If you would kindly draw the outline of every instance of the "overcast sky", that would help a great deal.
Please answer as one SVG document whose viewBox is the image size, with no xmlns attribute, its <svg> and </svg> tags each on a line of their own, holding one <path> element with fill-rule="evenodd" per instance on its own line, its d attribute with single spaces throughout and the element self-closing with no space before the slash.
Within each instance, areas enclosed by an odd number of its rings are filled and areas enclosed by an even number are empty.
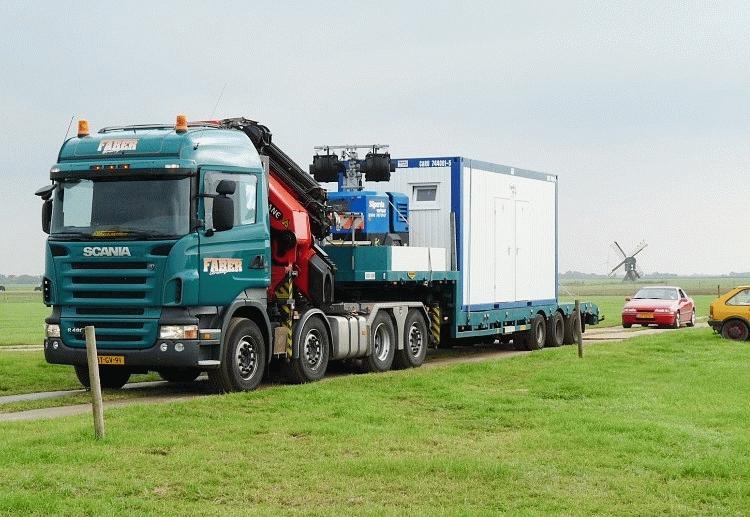
<svg viewBox="0 0 750 517">
<path fill-rule="evenodd" d="M 0 215 L 7 231 L 0 243 L 0 274 L 42 273 L 44 260 L 39 201 L 32 193 L 46 182 L 71 116 L 88 118 L 93 130 L 111 124 L 169 122 L 181 111 L 193 119 L 245 115 L 270 126 L 276 142 L 306 168 L 316 143 L 389 142 L 393 157 L 458 155 L 560 175 L 560 268 L 602 273 L 617 263 L 609 243 L 615 238 L 628 249 L 644 238 L 650 246 L 639 256 L 646 272 L 713 273 L 750 270 L 750 234 L 744 207 L 750 205 L 750 5 L 746 2 L 437 2 L 421 2 L 191 2 L 0 2 Z M 216 113 L 211 113 L 225 85 Z"/>
</svg>

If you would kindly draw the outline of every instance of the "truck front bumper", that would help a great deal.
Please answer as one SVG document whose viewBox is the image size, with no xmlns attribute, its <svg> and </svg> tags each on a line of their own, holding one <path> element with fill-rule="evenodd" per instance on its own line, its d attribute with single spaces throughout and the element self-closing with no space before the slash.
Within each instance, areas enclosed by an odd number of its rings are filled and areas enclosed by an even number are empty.
<svg viewBox="0 0 750 517">
<path fill-rule="evenodd" d="M 219 346 L 218 340 L 207 341 L 195 340 L 159 340 L 154 346 L 144 349 L 97 349 L 100 364 L 116 364 L 125 368 L 132 368 L 136 370 L 157 370 L 161 368 L 188 368 L 213 369 L 219 366 L 218 356 Z M 69 347 L 60 338 L 47 338 L 44 342 L 44 351 L 46 362 L 54 364 L 81 365 L 87 364 L 87 353 L 85 348 Z M 183 348 L 180 352 L 174 346 L 182 342 Z"/>
</svg>

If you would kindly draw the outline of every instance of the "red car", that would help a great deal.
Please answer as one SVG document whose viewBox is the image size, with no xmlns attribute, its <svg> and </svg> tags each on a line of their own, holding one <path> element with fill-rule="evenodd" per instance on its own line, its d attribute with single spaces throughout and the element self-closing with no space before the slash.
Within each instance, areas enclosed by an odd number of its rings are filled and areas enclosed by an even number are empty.
<svg viewBox="0 0 750 517">
<path fill-rule="evenodd" d="M 668 326 L 678 329 L 683 323 L 692 328 L 695 323 L 695 308 L 693 300 L 687 296 L 681 288 L 672 286 L 662 286 L 658 287 L 643 287 L 631 298 L 626 298 L 626 303 L 622 312 L 622 324 L 624 328 L 629 328 L 636 323 L 645 326 L 651 325 Z"/>
</svg>

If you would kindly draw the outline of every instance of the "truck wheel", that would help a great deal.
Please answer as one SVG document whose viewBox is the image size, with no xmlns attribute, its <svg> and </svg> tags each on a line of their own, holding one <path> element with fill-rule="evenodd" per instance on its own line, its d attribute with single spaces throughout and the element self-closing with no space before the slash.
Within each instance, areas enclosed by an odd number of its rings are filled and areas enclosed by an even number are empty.
<svg viewBox="0 0 750 517">
<path fill-rule="evenodd" d="M 370 343 L 370 355 L 363 359 L 363 365 L 366 371 L 373 372 L 382 372 L 387 371 L 391 368 L 394 359 L 396 344 L 395 330 L 391 319 L 385 311 L 380 311 L 375 317 L 371 326 Z"/>
<path fill-rule="evenodd" d="M 286 365 L 287 375 L 292 383 L 302 383 L 320 380 L 325 375 L 328 365 L 330 350 L 330 343 L 326 327 L 320 317 L 313 314 L 305 323 L 300 333 L 299 350 L 299 357 L 293 359 Z"/>
<path fill-rule="evenodd" d="M 564 344 L 569 345 L 573 344 L 577 342 L 578 335 L 577 324 L 579 316 L 577 312 L 573 311 L 565 320 Z M 583 328 L 583 324 L 581 327 Z"/>
<path fill-rule="evenodd" d="M 558 312 L 554 312 L 547 322 L 546 337 L 546 346 L 551 347 L 558 347 L 563 344 L 564 336 L 564 323 L 562 315 Z"/>
<path fill-rule="evenodd" d="M 242 318 L 232 318 L 227 329 L 226 338 L 219 368 L 208 371 L 209 382 L 216 391 L 222 393 L 237 391 L 247 391 L 255 389 L 261 381 L 266 368 L 266 346 L 261 331 L 255 322 Z"/>
<path fill-rule="evenodd" d="M 176 383 L 188 383 L 194 381 L 201 374 L 201 370 L 189 368 L 170 368 L 168 369 L 162 369 L 158 371 L 159 376 L 166 381 Z"/>
<path fill-rule="evenodd" d="M 105 389 L 120 389 L 127 383 L 131 374 L 130 371 L 124 368 L 108 366 L 99 366 L 99 374 L 101 387 Z M 90 379 L 87 365 L 75 365 L 74 369 L 79 382 L 86 388 L 90 388 Z"/>
<path fill-rule="evenodd" d="M 538 313 L 533 319 L 531 323 L 531 327 L 528 332 L 526 339 L 526 350 L 538 350 L 544 348 L 546 340 L 546 335 L 547 325 L 543 316 Z"/>
<path fill-rule="evenodd" d="M 742 341 L 747 340 L 750 333 L 747 326 L 743 321 L 736 319 L 732 319 L 727 321 L 722 325 L 721 332 L 722 337 L 733 340 Z"/>
<path fill-rule="evenodd" d="M 403 350 L 395 350 L 394 364 L 396 368 L 403 368 L 418 367 L 422 365 L 425 359 L 427 348 L 428 333 L 426 323 L 424 318 L 420 311 L 416 309 L 411 309 L 408 313 L 405 322 L 405 327 Z"/>
</svg>

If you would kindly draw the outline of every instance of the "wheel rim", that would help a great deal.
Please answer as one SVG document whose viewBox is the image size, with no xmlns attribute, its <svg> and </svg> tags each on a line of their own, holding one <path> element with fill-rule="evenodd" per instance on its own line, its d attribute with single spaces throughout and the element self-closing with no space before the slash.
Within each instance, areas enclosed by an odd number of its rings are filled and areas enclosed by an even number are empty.
<svg viewBox="0 0 750 517">
<path fill-rule="evenodd" d="M 539 349 L 543 346 L 545 337 L 544 337 L 542 329 L 543 325 L 543 322 L 540 322 L 537 326 L 535 334 L 536 334 L 536 342 Z"/>
<path fill-rule="evenodd" d="M 316 329 L 311 329 L 305 338 L 303 346 L 303 352 L 307 365 L 313 370 L 318 368 L 322 362 L 323 356 L 323 351 L 322 340 L 319 331 Z"/>
<path fill-rule="evenodd" d="M 675 316 L 675 325 L 678 329 L 680 326 L 680 315 L 678 311 Z"/>
<path fill-rule="evenodd" d="M 746 339 L 746 335 L 747 331 L 743 324 L 738 322 L 732 322 L 729 326 L 727 330 L 727 335 L 730 339 L 739 340 Z"/>
<path fill-rule="evenodd" d="M 409 329 L 408 338 L 408 347 L 409 351 L 413 357 L 418 356 L 423 346 L 423 335 L 421 330 L 418 324 L 414 323 Z"/>
<path fill-rule="evenodd" d="M 389 355 L 391 344 L 390 334 L 386 330 L 385 324 L 381 323 L 375 328 L 373 343 L 374 341 L 374 356 L 380 361 L 385 361 Z"/>
<path fill-rule="evenodd" d="M 691 319 L 690 321 L 691 325 L 694 325 L 695 323 L 696 315 L 694 310 L 691 315 Z"/>
<path fill-rule="evenodd" d="M 258 368 L 258 360 L 256 346 L 249 336 L 243 336 L 240 340 L 237 349 L 235 357 L 240 376 L 244 380 L 250 379 L 256 372 Z"/>
</svg>

